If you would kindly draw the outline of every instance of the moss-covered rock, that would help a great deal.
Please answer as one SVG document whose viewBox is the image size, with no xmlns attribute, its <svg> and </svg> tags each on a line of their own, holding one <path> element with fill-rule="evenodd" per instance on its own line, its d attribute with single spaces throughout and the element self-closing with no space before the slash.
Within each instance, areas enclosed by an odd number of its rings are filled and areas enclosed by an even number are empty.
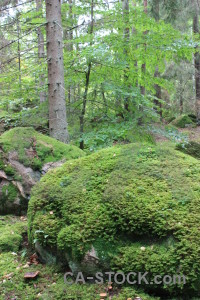
<svg viewBox="0 0 200 300">
<path fill-rule="evenodd" d="M 185 143 L 181 143 L 176 146 L 176 149 L 182 152 L 190 155 L 198 159 L 200 159 L 200 143 L 199 143 L 192 141 L 191 142 Z"/>
<path fill-rule="evenodd" d="M 196 127 L 196 123 L 195 119 L 193 115 L 181 115 L 171 122 L 171 124 L 179 128 L 194 127 Z"/>
<path fill-rule="evenodd" d="M 47 250 L 63 260 L 67 259 L 69 263 L 81 264 L 89 250 L 94 248 L 98 255 L 98 270 L 105 269 L 121 270 L 125 272 L 148 272 L 152 275 L 184 275 L 188 277 L 186 285 L 177 284 L 168 286 L 151 284 L 143 287 L 148 290 L 165 291 L 172 294 L 198 293 L 200 278 L 200 251 L 199 244 L 200 234 L 199 230 L 200 216 L 200 189 L 199 185 L 200 175 L 200 162 L 194 158 L 177 151 L 167 145 L 151 147 L 143 145 L 133 144 L 121 147 L 115 147 L 95 153 L 91 156 L 68 162 L 58 169 L 50 171 L 33 190 L 28 212 L 29 224 L 29 238 L 31 242 L 37 241 Z"/>
<path fill-rule="evenodd" d="M 65 161 L 84 156 L 84 152 L 72 145 L 67 145 L 47 136 L 41 134 L 37 132 L 32 128 L 15 128 L 6 132 L 0 136 L 0 204 L 0 214 L 11 213 L 22 213 L 27 207 L 28 202 L 23 200 L 29 198 L 31 189 L 34 185 L 41 178 L 43 167 L 45 172 L 49 169 L 62 163 Z"/>
</svg>

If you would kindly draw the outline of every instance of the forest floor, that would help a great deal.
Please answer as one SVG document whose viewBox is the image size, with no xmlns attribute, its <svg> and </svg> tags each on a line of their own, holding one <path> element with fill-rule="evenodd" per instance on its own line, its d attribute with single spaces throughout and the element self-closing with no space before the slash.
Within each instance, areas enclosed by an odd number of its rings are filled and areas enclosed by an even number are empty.
<svg viewBox="0 0 200 300">
<path fill-rule="evenodd" d="M 200 141 L 200 126 L 199 126 L 195 128 L 189 128 L 191 129 L 186 128 L 182 129 L 179 129 L 179 132 L 188 134 L 189 138 L 189 140 L 194 141 Z"/>
</svg>

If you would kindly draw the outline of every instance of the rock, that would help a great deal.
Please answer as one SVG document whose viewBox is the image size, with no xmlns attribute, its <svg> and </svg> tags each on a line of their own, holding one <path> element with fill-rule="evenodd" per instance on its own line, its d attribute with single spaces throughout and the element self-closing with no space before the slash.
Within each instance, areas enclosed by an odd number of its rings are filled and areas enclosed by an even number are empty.
<svg viewBox="0 0 200 300">
<path fill-rule="evenodd" d="M 54 162 L 50 162 L 43 165 L 42 170 L 42 175 L 44 175 L 49 171 L 55 168 L 60 167 L 62 166 L 65 161 L 66 160 L 60 160 L 62 161 Z"/>
<path fill-rule="evenodd" d="M 42 175 L 43 175 L 51 169 L 60 166 L 66 161 L 75 158 L 83 157 L 85 153 L 76 147 L 62 143 L 50 137 L 43 135 L 30 128 L 15 128 L 6 132 L 0 136 L 0 214 L 14 213 L 18 215 L 26 213 L 32 187 L 39 181 Z"/>
<path fill-rule="evenodd" d="M 147 286 L 143 283 L 140 287 L 152 292 L 162 291 L 171 295 L 174 293 L 195 295 L 199 285 L 200 271 L 199 243 L 200 237 L 199 225 L 200 221 L 200 191 L 199 187 L 200 177 L 200 161 L 186 154 L 175 150 L 173 145 L 151 145 L 132 144 L 124 146 L 109 148 L 78 160 L 67 162 L 57 169 L 48 172 L 33 189 L 28 211 L 29 240 L 32 244 L 36 239 L 43 249 L 56 257 L 58 262 L 69 265 L 72 270 L 84 273 L 109 270 L 120 270 L 126 274 L 130 272 L 149 272 L 153 276 L 159 274 L 168 274 L 169 270 L 171 274 L 185 274 L 187 278 L 187 284 L 166 286 L 153 284 Z"/>
<path fill-rule="evenodd" d="M 35 249 L 36 251 L 39 255 L 39 257 L 42 263 L 49 264 L 49 265 L 51 264 L 55 264 L 56 262 L 56 257 L 52 255 L 52 254 L 42 247 L 38 241 L 36 241 L 35 244 Z"/>
<path fill-rule="evenodd" d="M 8 178 L 5 172 L 0 170 L 0 179 L 6 179 L 7 181 Z"/>
<path fill-rule="evenodd" d="M 10 152 L 8 155 L 8 160 L 11 166 L 16 170 L 17 174 L 18 174 L 21 176 L 23 184 L 23 191 L 28 195 L 30 195 L 31 190 L 34 185 L 39 181 L 41 177 L 41 173 L 38 171 L 33 171 L 33 169 L 29 167 L 25 167 L 23 164 L 16 160 L 19 159 L 16 151 L 13 152 Z"/>
</svg>

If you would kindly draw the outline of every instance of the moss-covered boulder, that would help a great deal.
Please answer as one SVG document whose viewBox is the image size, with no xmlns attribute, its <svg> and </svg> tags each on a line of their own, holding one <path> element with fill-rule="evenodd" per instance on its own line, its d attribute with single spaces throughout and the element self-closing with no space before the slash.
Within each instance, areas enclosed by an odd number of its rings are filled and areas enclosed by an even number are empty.
<svg viewBox="0 0 200 300">
<path fill-rule="evenodd" d="M 196 127 L 197 123 L 196 118 L 195 120 L 195 116 L 191 115 L 181 115 L 171 122 L 171 124 L 179 128 Z"/>
<path fill-rule="evenodd" d="M 59 166 L 68 160 L 84 156 L 84 152 L 72 145 L 67 145 L 47 136 L 41 134 L 30 128 L 15 128 L 6 132 L 0 136 L 0 214 L 11 213 L 21 213 L 26 211 L 31 189 L 40 179 L 41 175 L 45 173 L 50 169 L 54 167 Z"/>
<path fill-rule="evenodd" d="M 175 150 L 173 146 L 166 145 L 151 147 L 143 145 L 130 144 L 122 147 L 115 147 L 95 153 L 91 156 L 68 162 L 58 169 L 54 169 L 44 176 L 40 182 L 34 187 L 29 205 L 28 215 L 29 223 L 29 238 L 32 243 L 36 241 L 50 253 L 65 262 L 67 261 L 72 269 L 76 265 L 80 270 L 87 254 L 94 249 L 97 256 L 97 269 L 121 270 L 125 272 L 149 272 L 151 279 L 155 275 L 187 275 L 187 284 L 158 285 L 154 284 L 144 285 L 145 290 L 164 291 L 173 294 L 198 294 L 200 282 L 200 250 L 199 246 L 200 234 L 199 228 L 200 220 L 200 162 L 194 158 Z"/>
</svg>

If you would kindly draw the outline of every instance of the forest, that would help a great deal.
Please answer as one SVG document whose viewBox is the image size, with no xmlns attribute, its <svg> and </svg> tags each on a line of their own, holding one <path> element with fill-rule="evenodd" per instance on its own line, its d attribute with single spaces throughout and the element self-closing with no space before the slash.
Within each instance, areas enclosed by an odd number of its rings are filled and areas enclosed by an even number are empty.
<svg viewBox="0 0 200 300">
<path fill-rule="evenodd" d="M 0 0 L 0 300 L 170 300 L 200 300 L 200 67 L 200 0 Z"/>
</svg>

